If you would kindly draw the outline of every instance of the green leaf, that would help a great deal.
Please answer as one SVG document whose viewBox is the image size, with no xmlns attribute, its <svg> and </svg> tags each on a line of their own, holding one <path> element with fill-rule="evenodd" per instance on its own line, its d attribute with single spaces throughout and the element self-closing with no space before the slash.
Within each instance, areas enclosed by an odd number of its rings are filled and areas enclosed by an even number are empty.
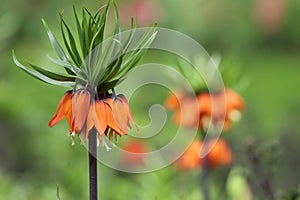
<svg viewBox="0 0 300 200">
<path fill-rule="evenodd" d="M 142 50 L 144 51 L 140 51 L 140 53 L 135 55 L 130 58 L 130 60 L 126 60 L 128 61 L 122 65 L 121 69 L 117 75 L 116 77 L 119 78 L 123 76 L 134 67 L 136 66 L 139 61 L 140 61 L 142 57 L 146 52 L 148 50 Z"/>
<path fill-rule="evenodd" d="M 132 29 L 131 28 L 130 33 L 128 38 L 125 42 L 124 45 L 125 43 L 124 47 L 125 45 L 124 49 L 124 52 L 128 52 L 127 51 L 132 40 L 135 32 L 136 30 L 136 28 L 133 29 L 133 21 L 131 21 L 131 25 Z"/>
<path fill-rule="evenodd" d="M 55 64 L 56 64 L 65 68 L 67 68 L 71 70 L 76 74 L 82 73 L 80 72 L 82 71 L 71 63 L 57 59 L 54 58 L 48 55 L 47 54 L 48 59 Z"/>
<path fill-rule="evenodd" d="M 115 21 L 116 19 L 115 26 L 114 35 L 119 35 L 120 31 L 121 33 L 120 29 L 119 16 L 118 9 L 117 5 L 115 1 L 113 1 L 114 8 L 115 12 Z"/>
<path fill-rule="evenodd" d="M 103 29 L 104 25 L 102 24 L 100 28 L 94 35 L 91 41 L 90 45 L 89 52 L 92 52 L 95 47 L 100 43 L 96 41 L 100 39 L 98 38 L 102 38 L 103 36 Z"/>
<path fill-rule="evenodd" d="M 61 81 L 70 81 L 74 82 L 76 78 L 75 76 L 66 76 L 54 73 L 37 66 L 33 64 L 29 63 L 28 63 L 33 69 L 42 74 L 54 80 Z"/>
<path fill-rule="evenodd" d="M 148 48 L 155 38 L 156 37 L 157 31 L 155 31 L 155 25 L 154 25 L 151 30 L 147 32 L 143 38 L 139 43 L 135 49 L 124 58 L 124 62 L 121 67 L 121 69 L 118 74 L 117 77 L 119 78 L 123 76 L 137 64 L 145 54 L 147 52 Z"/>
<path fill-rule="evenodd" d="M 71 62 L 67 55 L 61 46 L 58 42 L 51 30 L 49 28 L 47 24 L 43 18 L 42 20 L 42 24 L 43 22 L 44 27 L 46 30 L 51 44 L 55 52 L 59 59 L 65 62 L 71 63 Z M 65 69 L 67 72 L 68 73 L 72 75 L 75 75 L 74 71 L 72 69 L 66 68 Z"/>
<path fill-rule="evenodd" d="M 82 21 L 81 25 L 83 33 L 82 38 L 83 36 L 83 42 L 85 47 L 84 56 L 85 58 L 88 55 L 89 47 L 90 42 L 88 38 L 89 38 L 89 33 L 87 21 L 84 8 L 82 10 Z"/>
<path fill-rule="evenodd" d="M 105 70 L 96 69 L 97 73 L 96 75 L 97 75 L 96 81 L 103 82 L 110 80 L 115 74 L 117 74 L 121 66 L 122 61 L 123 57 L 123 52 L 121 42 L 113 38 L 109 38 L 109 39 L 105 41 L 101 44 L 101 49 L 104 45 L 103 53 L 104 52 L 99 59 L 100 61 L 100 66 L 105 68 Z M 119 50 L 116 49 L 117 46 L 119 46 Z M 100 74 L 102 70 L 104 74 L 102 75 L 102 73 Z M 101 74 L 102 76 L 101 78 L 100 79 Z"/>
<path fill-rule="evenodd" d="M 68 51 L 70 56 L 71 56 L 74 63 L 80 68 L 82 63 L 82 60 L 77 49 L 76 43 L 74 38 L 68 26 L 62 17 L 62 15 L 60 15 L 61 19 L 61 29 L 63 37 L 64 42 L 66 47 Z M 64 27 L 67 31 L 69 41 L 67 41 L 65 32 L 64 31 Z"/>
<path fill-rule="evenodd" d="M 104 73 L 105 73 L 102 77 L 102 79 L 99 77 L 103 74 L 99 74 L 96 80 L 99 80 L 99 84 L 101 84 L 103 82 L 109 81 L 111 79 L 119 72 L 119 70 L 121 67 L 123 59 L 123 55 L 120 56 L 109 64 Z"/>
<path fill-rule="evenodd" d="M 43 74 L 25 66 L 20 63 L 17 59 L 15 55 L 14 51 L 12 52 L 13 56 L 13 60 L 16 65 L 27 73 L 35 78 L 36 78 L 44 82 L 54 85 L 62 86 L 66 87 L 70 87 L 74 86 L 74 82 L 64 81 L 58 81 L 48 77 Z"/>
<path fill-rule="evenodd" d="M 97 24 L 100 24 L 100 27 L 96 27 L 100 30 L 99 35 L 97 39 L 94 43 L 94 46 L 91 48 L 93 49 L 101 43 L 103 42 L 104 36 L 104 32 L 106 25 L 106 21 L 108 14 L 110 6 L 110 1 L 109 1 L 106 6 L 103 14 L 98 17 L 96 21 Z"/>
<path fill-rule="evenodd" d="M 84 35 L 84 30 L 81 26 L 79 20 L 76 9 L 75 10 L 75 6 L 73 6 L 73 12 L 75 17 L 76 25 L 77 30 L 79 39 L 80 41 L 81 48 L 83 57 L 85 57 L 86 51 L 86 45 Z"/>
<path fill-rule="evenodd" d="M 117 83 L 121 82 L 122 81 L 121 79 L 117 79 L 117 80 L 110 81 L 108 82 L 104 82 L 101 84 L 97 86 L 97 92 L 100 94 L 106 92 L 111 89 L 115 87 Z"/>
</svg>

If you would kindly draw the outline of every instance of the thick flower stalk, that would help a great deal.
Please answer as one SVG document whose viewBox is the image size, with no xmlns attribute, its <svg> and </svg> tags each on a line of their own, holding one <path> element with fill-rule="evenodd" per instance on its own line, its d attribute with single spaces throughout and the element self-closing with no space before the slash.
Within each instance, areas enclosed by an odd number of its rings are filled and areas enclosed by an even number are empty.
<svg viewBox="0 0 300 200">
<path fill-rule="evenodd" d="M 47 70 L 34 64 L 28 63 L 29 67 L 24 65 L 19 62 L 13 52 L 13 58 L 16 65 L 29 74 L 38 79 L 50 84 L 72 88 L 64 94 L 59 103 L 55 113 L 48 123 L 50 127 L 55 125 L 64 118 L 65 118 L 69 126 L 69 132 L 73 139 L 75 134 L 80 135 L 85 142 L 93 129 L 97 132 L 99 142 L 108 148 L 105 142 L 106 135 L 110 139 L 127 134 L 128 130 L 134 122 L 130 110 L 128 102 L 125 96 L 121 94 L 115 94 L 114 88 L 123 80 L 127 72 L 131 70 L 145 54 L 147 49 L 154 39 L 156 34 L 155 25 L 147 30 L 142 37 L 135 38 L 135 33 L 136 29 L 132 21 L 132 29 L 125 34 L 120 33 L 119 18 L 117 7 L 114 1 L 109 1 L 107 5 L 103 7 L 93 15 L 85 8 L 82 9 L 82 14 L 81 21 L 74 7 L 74 17 L 76 25 L 76 31 L 72 31 L 61 15 L 60 25 L 63 40 L 65 48 L 60 44 L 44 20 L 42 20 L 57 58 L 48 57 L 56 66 L 64 68 L 67 74 L 61 74 Z M 107 17 L 111 7 L 114 7 L 115 19 L 114 33 L 112 37 L 105 39 Z M 133 40 L 135 46 L 128 49 Z"/>
</svg>

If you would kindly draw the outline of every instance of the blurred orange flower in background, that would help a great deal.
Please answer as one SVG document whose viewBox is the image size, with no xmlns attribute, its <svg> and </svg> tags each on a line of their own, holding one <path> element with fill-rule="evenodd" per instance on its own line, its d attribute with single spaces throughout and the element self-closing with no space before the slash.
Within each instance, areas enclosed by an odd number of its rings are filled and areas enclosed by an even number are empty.
<svg viewBox="0 0 300 200">
<path fill-rule="evenodd" d="M 200 150 L 202 145 L 202 141 L 200 140 L 195 140 L 189 147 L 181 157 L 177 160 L 176 165 L 178 168 L 183 169 L 187 169 L 196 168 L 202 165 L 202 161 L 199 157 Z"/>
<path fill-rule="evenodd" d="M 173 119 L 177 124 L 182 124 L 188 127 L 194 127 L 198 126 L 200 130 L 206 130 L 208 127 L 211 120 L 214 125 L 223 124 L 224 121 L 224 129 L 226 130 L 230 129 L 232 121 L 237 121 L 240 117 L 240 112 L 244 107 L 244 102 L 242 98 L 236 93 L 232 90 L 228 88 L 224 89 L 226 90 L 220 92 L 211 94 L 207 92 L 199 93 L 196 98 L 189 95 L 181 91 L 177 91 L 169 95 L 165 102 L 165 105 L 168 110 L 174 110 L 174 114 Z"/>
<path fill-rule="evenodd" d="M 232 90 L 227 88 L 225 90 L 211 95 L 211 99 L 209 93 L 203 93 L 198 95 L 198 101 L 200 109 L 200 125 L 201 129 L 207 129 L 211 118 L 213 124 L 222 124 L 224 119 L 224 125 L 223 129 L 228 131 L 231 127 L 231 122 L 236 121 L 240 118 L 240 112 L 244 107 L 244 103 L 242 98 L 236 93 Z"/>
<path fill-rule="evenodd" d="M 189 147 L 186 151 L 178 160 L 176 164 L 176 166 L 180 169 L 190 169 L 200 167 L 204 165 L 205 159 L 207 159 L 207 163 L 209 168 L 212 169 L 218 166 L 227 166 L 231 164 L 233 159 L 232 151 L 227 143 L 224 139 L 211 139 L 209 140 L 204 142 L 200 140 L 195 140 Z M 206 156 L 202 158 L 200 158 L 200 151 L 204 149 L 206 149 L 208 152 Z"/>
<path fill-rule="evenodd" d="M 124 144 L 122 145 L 122 149 L 127 152 L 120 158 L 122 158 L 121 163 L 127 165 L 127 166 L 130 165 L 131 166 L 144 164 L 144 157 L 143 153 L 149 152 L 148 151 L 148 146 L 143 142 L 139 140 L 129 140 Z"/>
</svg>

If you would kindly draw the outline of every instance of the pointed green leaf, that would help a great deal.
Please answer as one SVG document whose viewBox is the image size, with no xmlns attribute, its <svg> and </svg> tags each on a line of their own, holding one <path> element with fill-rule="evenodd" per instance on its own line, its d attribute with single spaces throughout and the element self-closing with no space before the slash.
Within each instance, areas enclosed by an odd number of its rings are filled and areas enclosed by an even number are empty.
<svg viewBox="0 0 300 200">
<path fill-rule="evenodd" d="M 93 48 L 94 48 L 98 45 L 103 42 L 104 36 L 104 31 L 106 27 L 106 21 L 108 14 L 110 6 L 110 2 L 109 0 L 105 8 L 104 13 L 100 16 L 99 17 L 99 21 L 100 22 L 96 23 L 102 25 L 99 27 L 100 31 L 99 35 L 96 42 L 94 44 Z"/>
<path fill-rule="evenodd" d="M 115 1 L 113 1 L 114 8 L 115 14 L 115 26 L 114 35 L 119 35 L 120 31 L 121 33 L 120 29 L 119 16 L 118 9 L 117 5 Z"/>
<path fill-rule="evenodd" d="M 114 80 L 109 82 L 105 82 L 97 86 L 97 90 L 99 94 L 103 93 L 113 88 L 120 82 L 122 81 L 119 79 L 116 80 Z"/>
<path fill-rule="evenodd" d="M 76 78 L 75 76 L 66 76 L 54 73 L 44 69 L 40 67 L 30 63 L 28 63 L 34 70 L 54 80 L 61 81 L 70 81 L 74 82 Z"/>
<path fill-rule="evenodd" d="M 128 38 L 125 42 L 124 44 L 125 48 L 124 46 L 124 52 L 128 52 L 127 51 L 131 42 L 133 38 L 133 36 L 136 30 L 136 28 L 132 29 L 131 28 L 130 33 Z"/>
<path fill-rule="evenodd" d="M 157 33 L 155 30 L 155 27 L 154 27 L 147 33 L 146 33 L 142 40 L 140 42 L 135 49 L 129 55 L 124 58 L 124 62 L 119 72 L 117 77 L 120 77 L 124 75 L 125 74 L 136 65 L 145 54 L 146 53 L 148 48 L 155 38 Z M 151 34 L 151 31 L 152 32 L 154 33 Z M 151 35 L 149 35 L 150 32 Z"/>
<path fill-rule="evenodd" d="M 56 54 L 60 60 L 71 63 L 70 60 L 65 52 L 61 46 L 58 42 L 51 30 L 49 28 L 47 24 L 43 18 L 42 20 L 42 24 L 43 22 L 44 27 L 46 30 L 51 44 Z M 68 74 L 75 75 L 73 71 L 67 68 L 65 68 Z"/>
<path fill-rule="evenodd" d="M 50 41 L 54 49 L 56 54 L 60 59 L 64 61 L 68 60 L 68 57 L 56 39 L 54 35 L 50 29 L 49 28 L 47 24 L 43 18 L 42 21 L 42 22 L 46 30 Z"/>
<path fill-rule="evenodd" d="M 54 63 L 65 68 L 67 68 L 73 71 L 75 76 L 75 74 L 79 74 L 81 71 L 80 69 L 75 66 L 71 63 L 57 59 L 54 58 L 48 55 L 47 54 L 48 59 Z"/>
<path fill-rule="evenodd" d="M 75 40 L 68 26 L 62 17 L 61 15 L 61 27 L 63 35 L 63 39 L 68 51 L 74 62 L 75 64 L 76 62 L 77 67 L 80 67 L 82 62 L 81 56 L 80 56 L 78 51 L 77 48 Z M 66 36 L 66 34 L 64 32 L 64 27 L 66 28 L 69 41 L 67 41 Z"/>
<path fill-rule="evenodd" d="M 89 52 L 92 52 L 93 50 L 99 43 L 95 41 L 102 37 L 102 35 L 101 35 L 103 31 L 103 27 L 104 25 L 102 24 L 99 30 L 97 30 L 99 31 L 95 33 L 91 41 L 90 46 Z"/>
<path fill-rule="evenodd" d="M 66 87 L 70 87 L 74 86 L 74 82 L 64 81 L 58 81 L 48 77 L 39 72 L 36 71 L 21 64 L 17 59 L 13 50 L 13 60 L 16 65 L 27 73 L 35 78 L 36 78 L 47 83 L 54 85 L 62 86 Z"/>
<path fill-rule="evenodd" d="M 111 79 L 117 74 L 118 74 L 119 70 L 121 67 L 123 59 L 123 56 L 119 56 L 119 57 L 110 63 L 107 67 L 105 72 L 103 73 L 105 73 L 102 77 L 102 78 L 99 77 L 103 74 L 98 74 L 98 76 L 96 80 L 99 80 L 99 84 L 103 82 L 109 81 Z"/>
<path fill-rule="evenodd" d="M 85 58 L 88 54 L 89 46 L 90 42 L 88 38 L 89 36 L 88 29 L 88 25 L 86 17 L 84 7 L 82 10 L 82 21 L 81 25 L 83 33 L 83 41 L 85 45 L 85 49 L 86 51 L 84 52 L 84 56 Z"/>
<path fill-rule="evenodd" d="M 86 51 L 86 45 L 84 35 L 84 30 L 81 26 L 79 20 L 75 6 L 73 6 L 73 12 L 75 17 L 76 25 L 78 36 L 80 43 L 83 57 L 85 57 Z"/>
<path fill-rule="evenodd" d="M 122 54 L 123 52 L 121 42 L 113 38 L 110 38 L 104 42 L 101 47 L 104 46 L 104 49 L 103 53 L 100 58 L 101 67 L 104 67 L 105 69 L 104 74 L 100 80 L 100 82 L 106 81 L 108 80 L 113 76 L 118 73 L 118 72 L 121 65 L 120 65 L 122 61 Z M 120 63 L 117 65 L 115 65 L 115 63 Z M 100 78 L 99 73 L 98 74 L 97 74 L 99 78 Z M 119 49 L 116 48 L 119 47 Z M 117 68 L 115 67 L 119 67 L 119 68 Z"/>
</svg>

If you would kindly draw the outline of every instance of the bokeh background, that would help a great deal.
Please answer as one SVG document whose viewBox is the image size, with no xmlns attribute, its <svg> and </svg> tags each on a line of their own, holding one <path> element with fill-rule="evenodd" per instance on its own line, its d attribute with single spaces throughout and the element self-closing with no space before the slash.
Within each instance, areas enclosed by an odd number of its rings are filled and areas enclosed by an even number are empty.
<svg viewBox="0 0 300 200">
<path fill-rule="evenodd" d="M 269 184 L 277 199 L 296 199 L 299 192 L 300 182 L 299 168 L 300 164 L 300 128 L 299 123 L 300 103 L 299 82 L 300 68 L 300 0 L 251 0 L 247 1 L 225 0 L 186 0 L 128 0 L 118 1 L 123 29 L 129 28 L 130 16 L 138 16 L 139 26 L 146 26 L 156 21 L 159 26 L 176 30 L 184 33 L 198 41 L 210 54 L 217 53 L 223 58 L 220 65 L 235 69 L 244 79 L 243 85 L 233 86 L 245 100 L 246 107 L 241 119 L 225 137 L 234 152 L 234 162 L 231 168 L 217 168 L 211 175 L 211 187 L 212 199 L 269 199 L 264 184 Z M 46 54 L 54 55 L 40 19 L 45 19 L 60 41 L 59 22 L 59 12 L 63 12 L 64 18 L 70 21 L 72 14 L 72 4 L 79 9 L 84 6 L 95 12 L 106 1 L 13 0 L 0 0 L 0 176 L 0 199 L 26 200 L 55 199 L 58 185 L 61 199 L 88 199 L 88 159 L 86 150 L 77 139 L 77 145 L 73 146 L 67 132 L 67 124 L 64 122 L 51 129 L 47 125 L 65 89 L 42 83 L 30 77 L 15 66 L 12 60 L 12 48 L 21 61 L 29 60 L 39 64 L 48 63 Z M 199 181 L 199 170 L 180 172 L 171 166 L 155 172 L 140 175 L 121 173 L 99 164 L 99 186 L 101 199 L 202 199 Z M 146 87 L 134 96 L 130 104 L 133 110 L 133 114 L 139 124 L 147 124 L 149 120 L 147 114 L 150 103 L 162 103 L 167 94 L 167 90 L 159 93 L 158 97 L 145 100 Z M 150 149 L 160 145 L 160 140 L 145 141 Z M 228 179 L 226 184 L 222 181 L 225 175 Z"/>
</svg>

